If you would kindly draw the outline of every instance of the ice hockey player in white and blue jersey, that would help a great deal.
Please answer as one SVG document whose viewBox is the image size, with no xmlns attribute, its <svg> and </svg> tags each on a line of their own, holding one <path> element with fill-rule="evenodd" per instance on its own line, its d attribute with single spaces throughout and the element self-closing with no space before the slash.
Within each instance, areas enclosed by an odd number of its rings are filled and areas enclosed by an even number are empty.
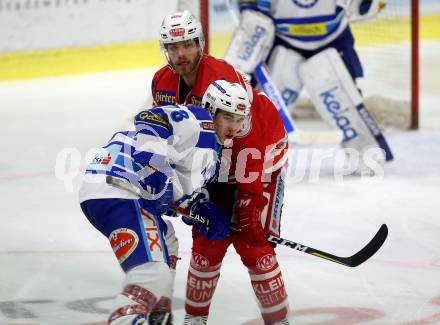
<svg viewBox="0 0 440 325">
<path fill-rule="evenodd" d="M 349 23 L 373 19 L 385 6 L 387 0 L 239 0 L 240 20 L 224 59 L 237 68 L 248 74 L 252 74 L 259 63 L 267 62 L 270 74 L 288 108 L 293 108 L 303 87 L 307 90 L 316 109 L 322 118 L 332 127 L 341 131 L 343 147 L 353 149 L 359 154 L 359 159 L 358 173 L 370 173 L 384 161 L 393 159 L 392 153 L 377 124 L 364 105 L 362 96 L 355 83 L 356 78 L 363 77 L 363 68 L 354 47 L 354 40 Z M 365 159 L 374 159 L 373 170 L 365 164 Z"/>
<path fill-rule="evenodd" d="M 219 80 L 211 84 L 222 92 L 217 92 L 219 107 L 211 107 L 209 112 L 202 107 L 171 105 L 152 108 L 137 114 L 134 120 L 135 131 L 117 132 L 97 154 L 87 168 L 84 180 L 79 192 L 79 199 L 83 212 L 92 225 L 109 239 L 113 251 L 126 275 L 123 285 L 123 291 L 115 298 L 108 321 L 111 325 L 134 324 L 147 324 L 147 320 L 156 304 L 164 303 L 159 299 L 167 294 L 173 283 L 173 266 L 176 262 L 178 245 L 172 224 L 162 216 L 175 206 L 184 207 L 195 215 L 201 215 L 209 220 L 209 227 L 195 225 L 203 235 L 210 239 L 221 239 L 229 234 L 230 221 L 200 192 L 201 188 L 215 176 L 218 166 L 217 151 L 225 140 L 233 138 L 241 129 L 250 111 L 250 103 L 246 92 L 241 85 Z M 172 320 L 162 319 L 159 324 L 169 324 Z M 149 324 L 157 324 L 150 317 Z"/>
</svg>

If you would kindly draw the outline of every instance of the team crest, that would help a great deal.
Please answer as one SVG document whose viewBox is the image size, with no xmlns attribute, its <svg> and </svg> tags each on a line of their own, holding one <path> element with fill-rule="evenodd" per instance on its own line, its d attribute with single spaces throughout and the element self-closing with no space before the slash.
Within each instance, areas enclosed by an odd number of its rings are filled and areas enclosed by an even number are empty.
<svg viewBox="0 0 440 325">
<path fill-rule="evenodd" d="M 209 267 L 209 263 L 210 264 L 208 259 L 202 255 L 195 253 L 192 258 L 195 264 L 196 265 L 201 268 L 205 268 Z"/>
<path fill-rule="evenodd" d="M 131 254 L 135 250 L 137 246 L 139 241 L 138 236 L 133 230 L 125 228 L 120 228 L 115 230 L 110 234 L 109 238 L 111 246 L 119 262 L 119 263 L 123 263 Z"/>
<path fill-rule="evenodd" d="M 275 256 L 272 254 L 266 254 L 257 260 L 256 265 L 257 268 L 263 271 L 267 271 L 271 269 L 275 266 L 276 262 Z"/>
</svg>

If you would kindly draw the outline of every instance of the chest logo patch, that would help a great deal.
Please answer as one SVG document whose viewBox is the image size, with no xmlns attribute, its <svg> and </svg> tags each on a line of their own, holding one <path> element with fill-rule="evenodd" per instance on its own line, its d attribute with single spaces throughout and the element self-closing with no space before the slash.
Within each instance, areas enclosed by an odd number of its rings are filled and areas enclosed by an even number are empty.
<svg viewBox="0 0 440 325">
<path fill-rule="evenodd" d="M 317 4 L 319 0 L 292 0 L 294 4 L 301 8 L 306 9 L 307 9 L 311 8 Z"/>
</svg>

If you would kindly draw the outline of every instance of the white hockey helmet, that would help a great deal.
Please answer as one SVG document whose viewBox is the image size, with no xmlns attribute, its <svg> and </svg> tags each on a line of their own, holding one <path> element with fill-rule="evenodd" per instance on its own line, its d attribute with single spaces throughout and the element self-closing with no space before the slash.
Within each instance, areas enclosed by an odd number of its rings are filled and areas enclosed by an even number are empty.
<svg viewBox="0 0 440 325">
<path fill-rule="evenodd" d="M 160 31 L 160 46 L 162 51 L 166 50 L 165 45 L 183 41 L 193 39 L 197 39 L 202 52 L 205 44 L 205 41 L 203 33 L 202 26 L 200 22 L 192 13 L 187 10 L 183 10 L 185 11 L 167 15 L 164 19 L 161 26 Z"/>
<path fill-rule="evenodd" d="M 210 84 L 204 94 L 202 101 L 202 106 L 209 111 L 213 118 L 218 109 L 244 116 L 249 116 L 251 104 L 246 90 L 238 83 L 233 83 L 223 80 L 217 80 Z"/>
</svg>

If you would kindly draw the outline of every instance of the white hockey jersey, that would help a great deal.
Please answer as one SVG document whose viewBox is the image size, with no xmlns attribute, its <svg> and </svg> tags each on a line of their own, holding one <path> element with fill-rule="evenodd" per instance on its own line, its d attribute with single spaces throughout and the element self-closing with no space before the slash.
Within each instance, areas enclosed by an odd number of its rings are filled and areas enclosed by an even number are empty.
<svg viewBox="0 0 440 325">
<path fill-rule="evenodd" d="M 344 31 L 348 24 L 348 22 L 345 11 L 342 7 L 337 5 L 338 0 L 239 0 L 239 5 L 240 11 L 247 10 L 257 10 L 269 16 L 273 19 L 276 29 L 276 35 L 293 46 L 302 49 L 309 50 L 313 50 L 329 43 L 335 39 Z"/>
<path fill-rule="evenodd" d="M 217 164 L 217 143 L 213 123 L 211 117 L 207 111 L 201 108 L 189 105 L 187 106 L 169 105 L 140 112 L 135 118 L 135 131 L 117 132 L 97 154 L 87 168 L 85 178 L 79 193 L 80 203 L 89 199 L 112 198 L 121 198 L 134 199 L 138 198 L 131 193 L 106 183 L 106 177 L 111 176 L 138 188 L 144 191 L 148 191 L 148 176 L 157 171 L 168 176 L 173 184 L 173 194 L 174 202 L 190 196 L 215 175 Z"/>
</svg>

